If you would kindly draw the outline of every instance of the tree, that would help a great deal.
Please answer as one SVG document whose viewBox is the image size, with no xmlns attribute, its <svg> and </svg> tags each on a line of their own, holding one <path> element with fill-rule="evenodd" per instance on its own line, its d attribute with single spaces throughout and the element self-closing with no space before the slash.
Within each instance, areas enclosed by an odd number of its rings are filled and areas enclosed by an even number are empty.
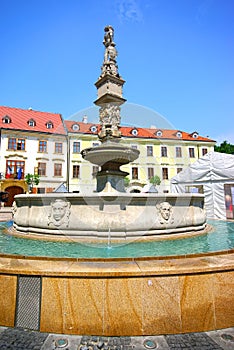
<svg viewBox="0 0 234 350">
<path fill-rule="evenodd" d="M 40 181 L 40 179 L 39 175 L 31 174 L 27 173 L 29 174 L 26 174 L 25 178 L 25 182 L 27 183 L 29 187 L 29 190 L 31 193 L 34 185 L 38 185 Z"/>
<path fill-rule="evenodd" d="M 234 154 L 234 145 L 233 145 L 229 143 L 226 140 L 224 141 L 219 145 L 221 146 L 214 146 L 214 151 L 222 153 L 233 154 Z"/>
<path fill-rule="evenodd" d="M 150 182 L 153 186 L 160 185 L 161 184 L 161 180 L 159 176 L 157 175 L 154 176 L 150 178 Z"/>
</svg>

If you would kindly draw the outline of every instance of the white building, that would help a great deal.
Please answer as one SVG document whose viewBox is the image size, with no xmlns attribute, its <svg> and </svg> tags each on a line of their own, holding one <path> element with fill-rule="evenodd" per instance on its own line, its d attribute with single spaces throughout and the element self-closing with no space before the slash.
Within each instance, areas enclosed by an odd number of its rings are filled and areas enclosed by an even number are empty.
<svg viewBox="0 0 234 350">
<path fill-rule="evenodd" d="M 67 145 L 66 132 L 61 115 L 59 114 L 35 111 L 31 109 L 27 110 L 7 107 L 0 107 L 1 148 L 0 169 L 1 176 L 0 185 L 0 190 L 9 192 L 9 200 L 7 205 L 11 205 L 15 194 L 27 192 L 28 187 L 24 180 L 26 174 L 36 174 L 40 175 L 40 182 L 36 191 L 42 193 L 51 192 L 61 183 L 66 181 L 67 171 Z"/>
</svg>

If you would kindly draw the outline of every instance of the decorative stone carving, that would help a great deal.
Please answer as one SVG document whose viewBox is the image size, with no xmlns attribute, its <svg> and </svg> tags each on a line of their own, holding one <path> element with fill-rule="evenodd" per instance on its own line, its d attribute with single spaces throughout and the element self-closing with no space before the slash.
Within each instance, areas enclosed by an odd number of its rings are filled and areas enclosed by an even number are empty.
<svg viewBox="0 0 234 350">
<path fill-rule="evenodd" d="M 15 200 L 12 205 L 12 217 L 14 218 L 15 215 L 17 211 L 17 206 Z"/>
<path fill-rule="evenodd" d="M 71 204 L 68 201 L 60 199 L 57 199 L 52 202 L 51 203 L 50 214 L 49 212 L 48 219 L 48 226 L 54 226 L 58 227 L 62 226 L 64 227 L 68 227 L 69 223 L 70 209 Z"/>
<path fill-rule="evenodd" d="M 173 210 L 171 204 L 168 202 L 163 202 L 161 203 L 156 205 L 156 207 L 158 211 L 159 216 L 159 220 L 161 224 L 170 223 L 168 222 L 173 223 L 174 221 L 173 214 Z"/>
<path fill-rule="evenodd" d="M 107 47 L 112 44 L 115 42 L 113 42 L 114 36 L 114 31 L 113 27 L 109 25 L 104 28 L 105 33 L 104 37 L 103 44 Z"/>
<path fill-rule="evenodd" d="M 119 106 L 112 103 L 109 103 L 104 106 L 101 107 L 99 111 L 100 121 L 100 122 L 102 129 L 105 128 L 106 125 L 111 125 L 111 128 L 115 130 L 118 130 L 118 125 L 119 127 L 121 117 L 120 116 L 120 108 Z"/>
<path fill-rule="evenodd" d="M 107 73 L 114 75 L 118 75 L 118 67 L 116 63 L 116 58 L 118 54 L 116 48 L 115 49 L 115 44 L 113 40 L 114 38 L 114 29 L 110 26 L 106 26 L 104 30 L 105 31 L 103 43 L 105 47 L 104 60 L 102 68 L 102 76 L 106 74 Z"/>
</svg>

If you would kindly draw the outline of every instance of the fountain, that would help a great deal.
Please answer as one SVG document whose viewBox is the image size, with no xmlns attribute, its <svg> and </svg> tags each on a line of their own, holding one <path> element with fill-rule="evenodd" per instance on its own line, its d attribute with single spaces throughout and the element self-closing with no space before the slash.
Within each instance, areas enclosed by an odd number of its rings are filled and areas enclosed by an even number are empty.
<svg viewBox="0 0 234 350">
<path fill-rule="evenodd" d="M 92 256 L 85 258 L 55 258 L 6 254 L 0 254 L 0 283 L 1 306 L 0 325 L 23 327 L 47 332 L 77 334 L 121 335 L 151 335 L 171 333 L 196 332 L 233 326 L 233 313 L 225 308 L 228 303 L 233 304 L 233 297 L 230 291 L 233 275 L 233 251 L 180 256 L 119 258 L 96 258 Z M 105 52 L 101 75 L 96 83 L 98 98 L 94 103 L 100 107 L 99 112 L 101 129 L 99 132 L 100 146 L 82 150 L 82 157 L 101 168 L 97 175 L 97 191 L 91 195 L 68 193 L 55 193 L 43 195 L 16 195 L 13 210 L 14 222 L 8 233 L 17 237 L 22 237 L 32 240 L 53 240 L 57 241 L 70 240 L 84 244 L 106 244 L 108 249 L 114 244 L 126 244 L 132 241 L 154 241 L 162 238 L 166 240 L 203 234 L 209 230 L 203 205 L 204 195 L 196 194 L 184 194 L 126 193 L 124 187 L 124 177 L 128 174 L 119 168 L 137 159 L 139 152 L 123 144 L 120 129 L 120 107 L 126 100 L 121 96 L 124 80 L 120 77 L 116 60 L 117 53 L 114 41 L 114 29 L 110 26 L 106 26 L 104 40 Z M 29 310 L 28 299 L 33 300 Z"/>
</svg>

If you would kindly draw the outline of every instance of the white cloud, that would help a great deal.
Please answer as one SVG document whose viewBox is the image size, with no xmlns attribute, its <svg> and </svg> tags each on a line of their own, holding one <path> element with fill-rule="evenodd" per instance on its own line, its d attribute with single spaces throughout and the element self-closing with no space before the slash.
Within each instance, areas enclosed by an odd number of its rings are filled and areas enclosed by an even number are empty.
<svg viewBox="0 0 234 350">
<path fill-rule="evenodd" d="M 117 14 L 121 22 L 124 21 L 129 21 L 138 22 L 142 21 L 143 17 L 142 13 L 140 9 L 139 5 L 136 0 L 120 0 L 118 1 L 117 2 Z"/>
</svg>

